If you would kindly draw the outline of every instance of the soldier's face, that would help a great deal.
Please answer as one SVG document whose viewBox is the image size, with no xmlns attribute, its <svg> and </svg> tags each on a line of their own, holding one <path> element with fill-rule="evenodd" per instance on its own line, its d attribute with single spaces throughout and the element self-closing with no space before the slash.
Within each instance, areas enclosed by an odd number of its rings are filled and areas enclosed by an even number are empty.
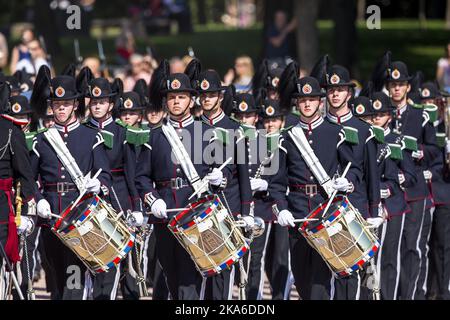
<svg viewBox="0 0 450 320">
<path fill-rule="evenodd" d="M 410 90 L 410 86 L 407 81 L 389 81 L 387 87 L 392 100 L 395 102 L 400 102 L 404 99 L 406 99 L 406 95 Z"/>
<path fill-rule="evenodd" d="M 387 112 L 383 112 L 385 113 L 379 113 L 375 114 L 372 118 L 372 124 L 376 126 L 383 127 L 383 128 L 390 123 L 391 119 L 391 114 Z"/>
<path fill-rule="evenodd" d="M 202 93 L 199 98 L 200 98 L 200 103 L 202 107 L 202 109 L 206 111 L 210 111 L 217 107 L 220 107 L 220 103 L 221 103 L 223 99 L 223 95 L 219 92 L 210 92 L 206 93 Z"/>
<path fill-rule="evenodd" d="M 436 104 L 437 106 L 436 100 L 434 99 L 423 99 L 422 102 L 422 104 Z"/>
<path fill-rule="evenodd" d="M 347 86 L 337 86 L 333 87 L 329 87 L 327 90 L 327 99 L 329 103 L 330 106 L 334 108 L 339 108 L 349 101 L 350 97 L 351 99 L 351 95 L 350 88 Z"/>
<path fill-rule="evenodd" d="M 167 94 L 167 105 L 170 115 L 177 118 L 181 117 L 185 117 L 189 113 L 189 109 L 195 104 L 190 94 L 186 92 L 172 92 Z"/>
<path fill-rule="evenodd" d="M 54 119 L 56 123 L 64 125 L 69 123 L 75 120 L 75 116 L 74 112 L 77 108 L 77 104 L 75 100 L 69 100 L 65 101 L 52 101 L 52 108 L 54 116 Z"/>
<path fill-rule="evenodd" d="M 113 107 L 113 104 L 111 103 L 109 98 L 102 98 L 100 99 L 91 99 L 89 106 L 90 111 L 93 118 L 98 119 L 104 118 L 106 116 L 110 113 Z"/>
<path fill-rule="evenodd" d="M 321 101 L 320 97 L 302 97 L 297 99 L 296 103 L 297 109 L 301 114 L 303 116 L 307 118 L 309 118 L 315 115 L 320 107 Z"/>
<path fill-rule="evenodd" d="M 360 119 L 367 123 L 372 124 L 370 125 L 374 124 L 372 118 L 372 116 L 363 116 L 361 117 L 360 118 Z"/>
<path fill-rule="evenodd" d="M 252 112 L 248 113 L 238 113 L 235 115 L 238 120 L 247 125 L 254 126 L 255 126 L 258 120 L 258 116 L 255 112 Z"/>
<path fill-rule="evenodd" d="M 277 100 L 279 99 L 279 95 L 278 91 L 271 89 L 269 89 L 267 93 L 268 94 L 268 98 L 272 100 Z"/>
<path fill-rule="evenodd" d="M 139 123 L 140 123 L 142 119 L 142 115 L 141 112 L 135 111 L 125 111 L 121 113 L 120 118 L 123 122 L 130 126 L 134 126 Z"/>
<path fill-rule="evenodd" d="M 277 132 L 281 130 L 283 123 L 282 117 L 274 117 L 276 118 L 272 118 L 264 119 L 263 124 L 265 129 L 268 134 Z"/>
<path fill-rule="evenodd" d="M 166 114 L 164 111 L 160 111 L 156 112 L 152 111 L 151 112 L 147 112 L 146 115 L 147 120 L 150 124 L 151 125 L 155 125 L 160 123 L 163 118 Z"/>
</svg>

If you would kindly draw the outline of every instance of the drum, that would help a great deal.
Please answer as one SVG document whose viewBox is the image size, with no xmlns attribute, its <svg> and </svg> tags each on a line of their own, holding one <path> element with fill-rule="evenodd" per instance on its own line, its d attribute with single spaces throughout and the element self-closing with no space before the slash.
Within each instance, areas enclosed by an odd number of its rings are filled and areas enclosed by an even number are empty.
<svg viewBox="0 0 450 320">
<path fill-rule="evenodd" d="M 236 224 L 232 216 L 223 205 L 221 201 L 217 195 L 209 195 L 190 205 L 188 209 L 181 212 L 172 218 L 169 223 L 168 227 L 182 246 L 186 249 L 202 276 L 207 277 L 218 274 L 225 269 L 230 267 L 235 263 L 250 249 L 240 229 Z"/>
<path fill-rule="evenodd" d="M 310 245 L 320 254 L 331 270 L 339 277 L 347 276 L 356 271 L 363 268 L 367 264 L 377 251 L 380 245 L 377 238 L 368 227 L 358 210 L 353 207 L 346 196 L 337 195 L 333 200 L 325 216 L 323 216 L 327 203 L 319 206 L 309 214 L 308 218 L 315 218 L 320 220 L 312 222 L 304 222 L 299 229 Z"/>
<path fill-rule="evenodd" d="M 133 246 L 135 241 L 135 235 L 130 230 L 121 216 L 116 213 L 114 209 L 97 195 L 91 194 L 86 194 L 74 207 L 71 211 L 70 206 L 61 214 L 61 218 L 56 221 L 52 228 L 52 230 L 62 242 L 74 252 L 93 274 L 105 272 L 118 265 L 121 260 L 124 259 Z"/>
</svg>

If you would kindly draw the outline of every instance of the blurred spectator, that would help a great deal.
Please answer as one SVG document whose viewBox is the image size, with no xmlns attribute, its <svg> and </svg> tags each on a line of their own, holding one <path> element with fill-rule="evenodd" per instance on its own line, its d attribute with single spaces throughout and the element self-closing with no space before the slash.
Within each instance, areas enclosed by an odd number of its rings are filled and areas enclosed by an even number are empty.
<svg viewBox="0 0 450 320">
<path fill-rule="evenodd" d="M 273 24 L 268 27 L 267 34 L 267 38 L 266 51 L 265 58 L 270 59 L 284 58 L 290 56 L 290 45 L 288 36 L 291 32 L 295 30 L 297 22 L 295 17 L 288 25 L 288 20 L 287 16 L 285 12 L 280 10 L 280 11 L 275 12 Z"/>
<path fill-rule="evenodd" d="M 249 92 L 251 89 L 251 85 L 252 85 L 251 81 L 254 74 L 254 68 L 252 60 L 249 56 L 240 56 L 235 60 L 235 64 L 234 69 L 230 69 L 227 73 L 224 78 L 224 82 L 226 86 L 233 84 L 236 88 L 236 92 Z"/>
<path fill-rule="evenodd" d="M 25 28 L 21 34 L 21 41 L 18 45 L 13 48 L 11 55 L 10 71 L 13 75 L 17 69 L 17 64 L 23 60 L 31 62 L 32 58 L 29 50 L 28 45 L 31 41 L 35 39 L 34 31 L 30 28 Z"/>
<path fill-rule="evenodd" d="M 178 57 L 174 57 L 170 59 L 170 72 L 173 73 L 184 73 L 186 66 L 186 64 Z"/>
<path fill-rule="evenodd" d="M 101 68 L 101 64 L 100 60 L 96 57 L 88 57 L 86 58 L 85 58 L 82 64 L 82 67 L 89 67 L 95 78 L 102 77 Z"/>
<path fill-rule="evenodd" d="M 448 92 L 450 92 L 450 42 L 448 42 L 446 47 L 445 50 L 446 56 L 439 59 L 437 65 L 436 79 L 437 79 L 441 87 L 442 88 L 443 88 Z"/>
<path fill-rule="evenodd" d="M 124 65 L 128 64 L 128 62 L 131 56 L 135 51 L 135 39 L 131 31 L 124 27 L 121 34 L 120 35 L 116 40 L 116 59 L 118 64 L 120 65 Z"/>
<path fill-rule="evenodd" d="M 169 17 L 177 21 L 178 25 L 178 33 L 192 33 L 193 31 L 191 16 L 190 8 L 187 0 L 163 0 L 163 4 L 169 13 Z"/>
<path fill-rule="evenodd" d="M 130 68 L 131 66 L 130 74 L 125 78 L 124 85 L 124 91 L 132 91 L 135 85 L 136 81 L 140 79 L 144 79 L 148 85 L 151 79 L 151 73 L 145 69 L 144 63 L 145 65 L 144 57 L 139 54 L 133 54 L 130 58 Z"/>
<path fill-rule="evenodd" d="M 8 63 L 8 44 L 6 38 L 3 34 L 4 33 L 0 33 L 0 69 L 4 69 Z"/>
<path fill-rule="evenodd" d="M 15 70 L 20 70 L 24 71 L 29 74 L 33 75 L 37 74 L 41 66 L 45 65 L 51 68 L 50 64 L 47 60 L 47 54 L 43 49 L 40 43 L 36 38 L 28 43 L 27 47 L 30 54 L 30 59 L 22 59 L 18 61 L 16 65 Z"/>
</svg>

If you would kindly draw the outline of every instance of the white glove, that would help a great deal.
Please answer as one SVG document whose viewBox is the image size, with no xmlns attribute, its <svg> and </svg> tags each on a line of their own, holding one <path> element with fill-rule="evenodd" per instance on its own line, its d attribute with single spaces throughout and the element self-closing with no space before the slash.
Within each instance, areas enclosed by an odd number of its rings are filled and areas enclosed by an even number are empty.
<svg viewBox="0 0 450 320">
<path fill-rule="evenodd" d="M 214 168 L 211 173 L 209 173 L 206 177 L 207 180 L 209 180 L 210 184 L 215 186 L 219 186 L 222 182 L 223 178 L 223 172 L 217 168 Z"/>
<path fill-rule="evenodd" d="M 35 216 L 36 214 L 36 203 L 34 199 L 31 199 L 31 200 L 27 202 L 27 206 L 28 210 L 27 215 L 30 216 Z"/>
<path fill-rule="evenodd" d="M 262 179 L 250 179 L 250 183 L 252 191 L 266 191 L 268 188 L 268 183 L 266 180 Z"/>
<path fill-rule="evenodd" d="M 281 210 L 283 211 L 279 212 L 277 219 L 279 225 L 284 227 L 288 226 L 295 227 L 294 220 L 295 220 L 291 212 L 287 210 Z"/>
<path fill-rule="evenodd" d="M 399 184 L 401 185 L 405 182 L 406 178 L 405 180 L 405 175 L 403 173 L 399 173 L 398 176 L 399 180 Z"/>
<path fill-rule="evenodd" d="M 350 185 L 349 181 L 346 178 L 342 177 L 338 177 L 340 178 L 336 178 L 333 183 L 333 189 L 338 190 L 336 191 L 346 192 L 350 189 Z"/>
<path fill-rule="evenodd" d="M 131 213 L 130 211 L 127 217 L 127 221 L 129 224 L 130 225 L 134 227 L 138 227 L 142 226 L 144 222 L 144 218 L 141 212 L 137 211 L 132 211 Z"/>
<path fill-rule="evenodd" d="M 155 200 L 151 207 L 151 211 L 154 215 L 156 217 L 160 219 L 167 219 L 167 214 L 166 209 L 167 211 L 167 206 L 164 200 L 162 199 L 159 199 Z"/>
<path fill-rule="evenodd" d="M 85 186 L 86 188 L 86 192 L 90 192 L 98 194 L 101 190 L 101 184 L 99 180 L 97 179 L 88 179 Z"/>
<path fill-rule="evenodd" d="M 383 224 L 384 220 L 382 217 L 376 217 L 374 218 L 367 218 L 367 220 L 366 220 L 369 225 L 369 228 L 374 229 L 378 228 Z"/>
<path fill-rule="evenodd" d="M 432 172 L 428 170 L 424 170 L 426 171 L 423 171 L 423 173 L 425 180 L 431 180 L 432 178 Z"/>
<path fill-rule="evenodd" d="M 51 215 L 51 210 L 50 205 L 47 200 L 43 199 L 41 199 L 37 204 L 37 213 L 41 218 L 46 219 L 50 219 Z"/>
<path fill-rule="evenodd" d="M 18 234 L 20 235 L 24 233 L 27 235 L 28 234 L 30 234 L 33 228 L 34 223 L 33 223 L 32 219 L 29 218 L 25 216 L 21 216 L 21 223 L 19 227 L 17 229 Z"/>
<path fill-rule="evenodd" d="M 391 195 L 390 189 L 381 189 L 380 191 L 380 195 L 382 199 L 386 199 L 390 197 Z"/>
<path fill-rule="evenodd" d="M 417 150 L 419 151 L 414 151 L 412 152 L 412 156 L 414 159 L 421 160 L 424 156 L 424 154 L 422 150 Z"/>
<path fill-rule="evenodd" d="M 244 225 L 245 231 L 250 231 L 254 226 L 254 217 L 252 216 L 244 216 L 243 218 L 242 216 L 242 221 L 246 222 L 245 223 L 245 227 Z"/>
<path fill-rule="evenodd" d="M 447 141 L 446 142 L 446 149 L 445 147 L 447 155 L 449 152 L 450 154 L 450 140 L 449 140 Z"/>
</svg>

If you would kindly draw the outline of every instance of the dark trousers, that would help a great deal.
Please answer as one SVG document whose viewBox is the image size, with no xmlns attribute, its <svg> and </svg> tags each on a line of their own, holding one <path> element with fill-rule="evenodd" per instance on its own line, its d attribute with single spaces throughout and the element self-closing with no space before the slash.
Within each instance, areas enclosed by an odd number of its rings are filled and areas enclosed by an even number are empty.
<svg viewBox="0 0 450 320">
<path fill-rule="evenodd" d="M 417 281 L 419 276 L 421 261 L 421 252 L 419 247 L 422 225 L 425 214 L 425 206 L 426 200 L 419 200 L 408 203 L 412 211 L 405 215 L 405 218 L 401 248 L 401 264 L 400 287 L 399 298 L 403 300 L 412 300 L 417 288 Z"/>
<path fill-rule="evenodd" d="M 436 206 L 433 216 L 432 229 L 432 234 L 430 242 L 431 251 L 430 252 L 430 262 L 432 266 L 431 270 L 435 271 L 430 274 L 430 284 L 435 283 L 434 287 L 435 287 L 433 294 L 435 299 L 444 300 L 450 300 L 450 204 L 440 205 Z"/>
<path fill-rule="evenodd" d="M 116 299 L 118 284 L 119 286 L 120 274 L 120 266 L 112 268 L 107 272 L 98 274 L 94 276 L 91 275 L 92 287 L 92 296 L 93 300 L 114 300 Z"/>
<path fill-rule="evenodd" d="M 329 300 L 330 298 L 331 273 L 328 267 L 319 254 L 309 245 L 304 237 L 295 229 L 289 229 L 289 236 L 291 259 L 291 267 L 295 285 L 302 300 Z"/>
<path fill-rule="evenodd" d="M 288 300 L 289 298 L 293 280 L 290 266 L 289 235 L 288 228 L 282 227 L 278 224 L 272 224 L 269 237 L 269 240 L 266 251 L 265 268 L 272 292 L 272 300 Z"/>
<path fill-rule="evenodd" d="M 152 232 L 147 241 L 147 256 L 144 256 L 144 272 L 147 276 L 148 282 L 152 286 L 153 290 L 153 300 L 168 300 L 169 296 L 169 291 L 167 287 L 166 280 L 165 276 L 160 263 L 157 257 L 156 239 L 155 232 Z"/>
<path fill-rule="evenodd" d="M 238 268 L 238 263 L 229 269 L 225 269 L 219 274 L 209 278 L 205 279 L 206 283 L 204 299 L 207 300 L 231 300 L 232 298 L 233 287 L 235 275 L 235 268 Z"/>
<path fill-rule="evenodd" d="M 421 262 L 419 276 L 417 282 L 417 288 L 414 297 L 415 300 L 425 300 L 427 293 L 427 287 L 429 271 L 429 250 L 430 252 L 429 242 L 431 234 L 432 226 L 433 214 L 435 210 L 435 207 L 425 209 L 422 226 L 419 244 L 421 255 Z"/>
<path fill-rule="evenodd" d="M 396 300 L 400 277 L 401 245 L 405 215 L 395 216 L 384 223 L 380 228 L 380 238 L 381 246 L 376 259 L 377 271 L 380 281 L 380 292 L 382 300 Z"/>
<path fill-rule="evenodd" d="M 187 252 L 179 243 L 167 228 L 166 224 L 155 224 L 154 230 L 156 238 L 156 245 L 158 246 L 157 255 L 164 272 L 171 297 L 174 300 L 200 300 L 204 295 L 204 290 L 202 290 L 203 278 L 196 268 L 191 258 Z"/>
</svg>

